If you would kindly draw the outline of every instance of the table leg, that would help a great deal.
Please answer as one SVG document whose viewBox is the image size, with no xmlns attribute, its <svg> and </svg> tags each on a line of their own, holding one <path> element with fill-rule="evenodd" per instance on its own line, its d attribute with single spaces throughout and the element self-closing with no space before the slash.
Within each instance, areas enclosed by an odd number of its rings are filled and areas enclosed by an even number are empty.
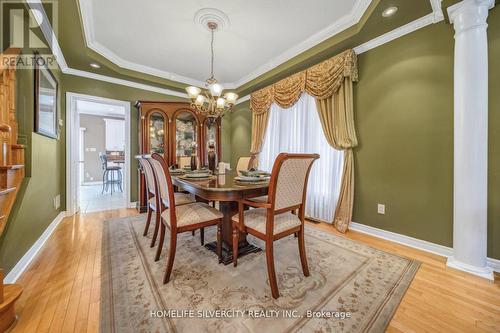
<svg viewBox="0 0 500 333">
<path fill-rule="evenodd" d="M 233 256 L 232 255 L 232 224 L 231 217 L 238 213 L 238 203 L 234 201 L 228 201 L 226 202 L 219 202 L 219 209 L 224 216 L 223 218 L 222 231 L 222 238 L 223 242 L 222 247 L 222 262 L 226 265 L 232 263 Z M 261 249 L 249 243 L 246 238 L 246 234 L 240 232 L 239 240 L 238 253 L 238 257 L 241 257 L 247 254 L 261 251 Z M 212 242 L 205 245 L 209 250 L 216 252 L 216 242 Z"/>
</svg>

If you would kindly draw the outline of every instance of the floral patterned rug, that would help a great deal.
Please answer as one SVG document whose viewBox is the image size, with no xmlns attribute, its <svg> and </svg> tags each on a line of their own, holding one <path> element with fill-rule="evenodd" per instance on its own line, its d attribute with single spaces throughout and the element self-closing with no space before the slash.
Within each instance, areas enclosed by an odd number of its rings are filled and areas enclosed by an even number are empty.
<svg viewBox="0 0 500 333">
<path fill-rule="evenodd" d="M 158 263 L 153 261 L 155 249 L 149 246 L 152 231 L 146 238 L 142 236 L 145 219 L 144 215 L 115 219 L 104 222 L 102 255 L 101 332 L 334 332 L 380 332 L 384 331 L 419 267 L 419 262 L 381 251 L 357 242 L 306 226 L 306 248 L 311 276 L 303 277 L 300 263 L 297 240 L 292 236 L 276 242 L 274 247 L 277 278 L 281 297 L 276 300 L 272 298 L 267 277 L 265 253 L 261 252 L 242 257 L 236 267 L 219 264 L 215 254 L 200 245 L 199 233 L 194 237 L 189 233 L 180 234 L 171 280 L 168 284 L 162 285 L 162 279 L 165 267 L 168 241 Z M 205 239 L 210 242 L 216 238 L 212 228 L 205 231 Z M 264 244 L 249 235 L 249 241 L 264 249 Z"/>
</svg>

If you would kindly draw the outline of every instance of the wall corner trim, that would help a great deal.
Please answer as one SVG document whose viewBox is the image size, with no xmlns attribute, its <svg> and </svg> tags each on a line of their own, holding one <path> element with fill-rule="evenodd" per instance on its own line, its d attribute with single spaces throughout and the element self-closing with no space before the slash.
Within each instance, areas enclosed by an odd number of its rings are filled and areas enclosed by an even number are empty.
<svg viewBox="0 0 500 333">
<path fill-rule="evenodd" d="M 403 245 L 434 254 L 448 258 L 452 258 L 453 254 L 453 250 L 452 248 L 404 235 L 381 229 L 355 222 L 351 222 L 349 226 L 349 230 L 355 231 L 397 243 Z M 493 271 L 500 272 L 500 259 L 487 258 L 487 264 Z"/>
<path fill-rule="evenodd" d="M 27 268 L 43 247 L 46 242 L 52 234 L 61 221 L 67 216 L 65 211 L 61 211 L 54 219 L 41 235 L 35 242 L 31 247 L 11 270 L 7 275 L 4 280 L 5 283 L 15 283 L 21 275 Z"/>
</svg>

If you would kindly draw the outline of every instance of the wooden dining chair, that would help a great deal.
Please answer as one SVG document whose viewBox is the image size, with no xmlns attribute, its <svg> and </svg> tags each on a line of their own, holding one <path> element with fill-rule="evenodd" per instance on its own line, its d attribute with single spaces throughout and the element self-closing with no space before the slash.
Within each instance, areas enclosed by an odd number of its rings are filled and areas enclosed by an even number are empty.
<svg viewBox="0 0 500 333">
<path fill-rule="evenodd" d="M 154 176 L 152 168 L 150 164 L 143 155 L 139 155 L 135 157 L 138 161 L 145 178 L 146 188 L 146 200 L 147 218 L 144 231 L 142 236 L 146 236 L 148 232 L 152 215 L 152 212 L 155 212 L 156 226 L 160 218 L 160 211 L 155 208 L 159 207 L 158 202 L 159 198 L 156 194 L 157 190 L 157 185 Z M 151 246 L 154 246 L 154 241 L 152 241 Z"/>
<path fill-rule="evenodd" d="M 148 159 L 152 164 L 159 186 L 161 198 L 160 204 L 165 208 L 161 215 L 161 222 L 160 238 L 157 256 L 159 258 L 164 240 L 166 228 L 170 229 L 170 241 L 168 254 L 167 265 L 163 281 L 164 284 L 169 282 L 176 253 L 177 235 L 180 233 L 187 232 L 211 226 L 217 226 L 217 254 L 219 262 L 221 262 L 222 248 L 221 230 L 223 214 L 216 209 L 205 203 L 198 202 L 177 206 L 176 207 L 172 181 L 168 167 L 165 161 L 161 155 L 154 153 L 151 159 Z"/>
<path fill-rule="evenodd" d="M 160 201 L 159 186 L 151 164 L 147 159 L 151 157 L 147 155 L 138 155 L 136 157 L 140 164 L 142 170 L 145 175 L 146 186 L 147 190 L 147 219 L 143 235 L 146 236 L 148 232 L 152 216 L 152 212 L 155 212 L 155 225 L 150 247 L 154 247 L 157 237 L 160 224 L 161 208 Z M 174 193 L 176 205 L 182 205 L 196 202 L 191 195 L 185 193 Z M 203 244 L 203 238 L 202 240 L 202 246 Z"/>
<path fill-rule="evenodd" d="M 233 227 L 233 265 L 237 267 L 239 232 L 248 233 L 260 239 L 265 241 L 265 248 L 269 281 L 273 298 L 279 298 L 279 293 L 275 271 L 273 242 L 282 238 L 297 233 L 299 252 L 303 273 L 307 277 L 309 273 L 304 242 L 304 220 L 307 186 L 309 174 L 314 161 L 319 158 L 319 154 L 296 154 L 280 153 L 276 159 L 273 168 L 270 181 L 267 202 L 259 202 L 248 200 L 239 200 L 239 213 L 232 217 Z M 247 206 L 255 208 L 256 209 L 244 210 Z M 298 214 L 291 213 L 298 209 Z"/>
<path fill-rule="evenodd" d="M 236 167 L 236 172 L 238 172 L 238 174 L 240 170 L 247 170 L 251 167 L 251 163 L 253 159 L 253 158 L 249 156 L 241 156 L 243 157 L 239 157 Z"/>
</svg>

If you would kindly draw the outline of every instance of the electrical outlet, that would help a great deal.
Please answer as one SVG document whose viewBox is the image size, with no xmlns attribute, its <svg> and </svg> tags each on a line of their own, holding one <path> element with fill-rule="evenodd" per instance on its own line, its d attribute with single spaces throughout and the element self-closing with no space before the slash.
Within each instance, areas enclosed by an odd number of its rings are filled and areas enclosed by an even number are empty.
<svg viewBox="0 0 500 333">
<path fill-rule="evenodd" d="M 57 209 L 60 207 L 60 195 L 57 195 L 57 196 L 53 198 L 53 200 L 54 208 Z"/>
<path fill-rule="evenodd" d="M 378 204 L 377 209 L 378 214 L 385 214 L 385 204 Z"/>
</svg>

